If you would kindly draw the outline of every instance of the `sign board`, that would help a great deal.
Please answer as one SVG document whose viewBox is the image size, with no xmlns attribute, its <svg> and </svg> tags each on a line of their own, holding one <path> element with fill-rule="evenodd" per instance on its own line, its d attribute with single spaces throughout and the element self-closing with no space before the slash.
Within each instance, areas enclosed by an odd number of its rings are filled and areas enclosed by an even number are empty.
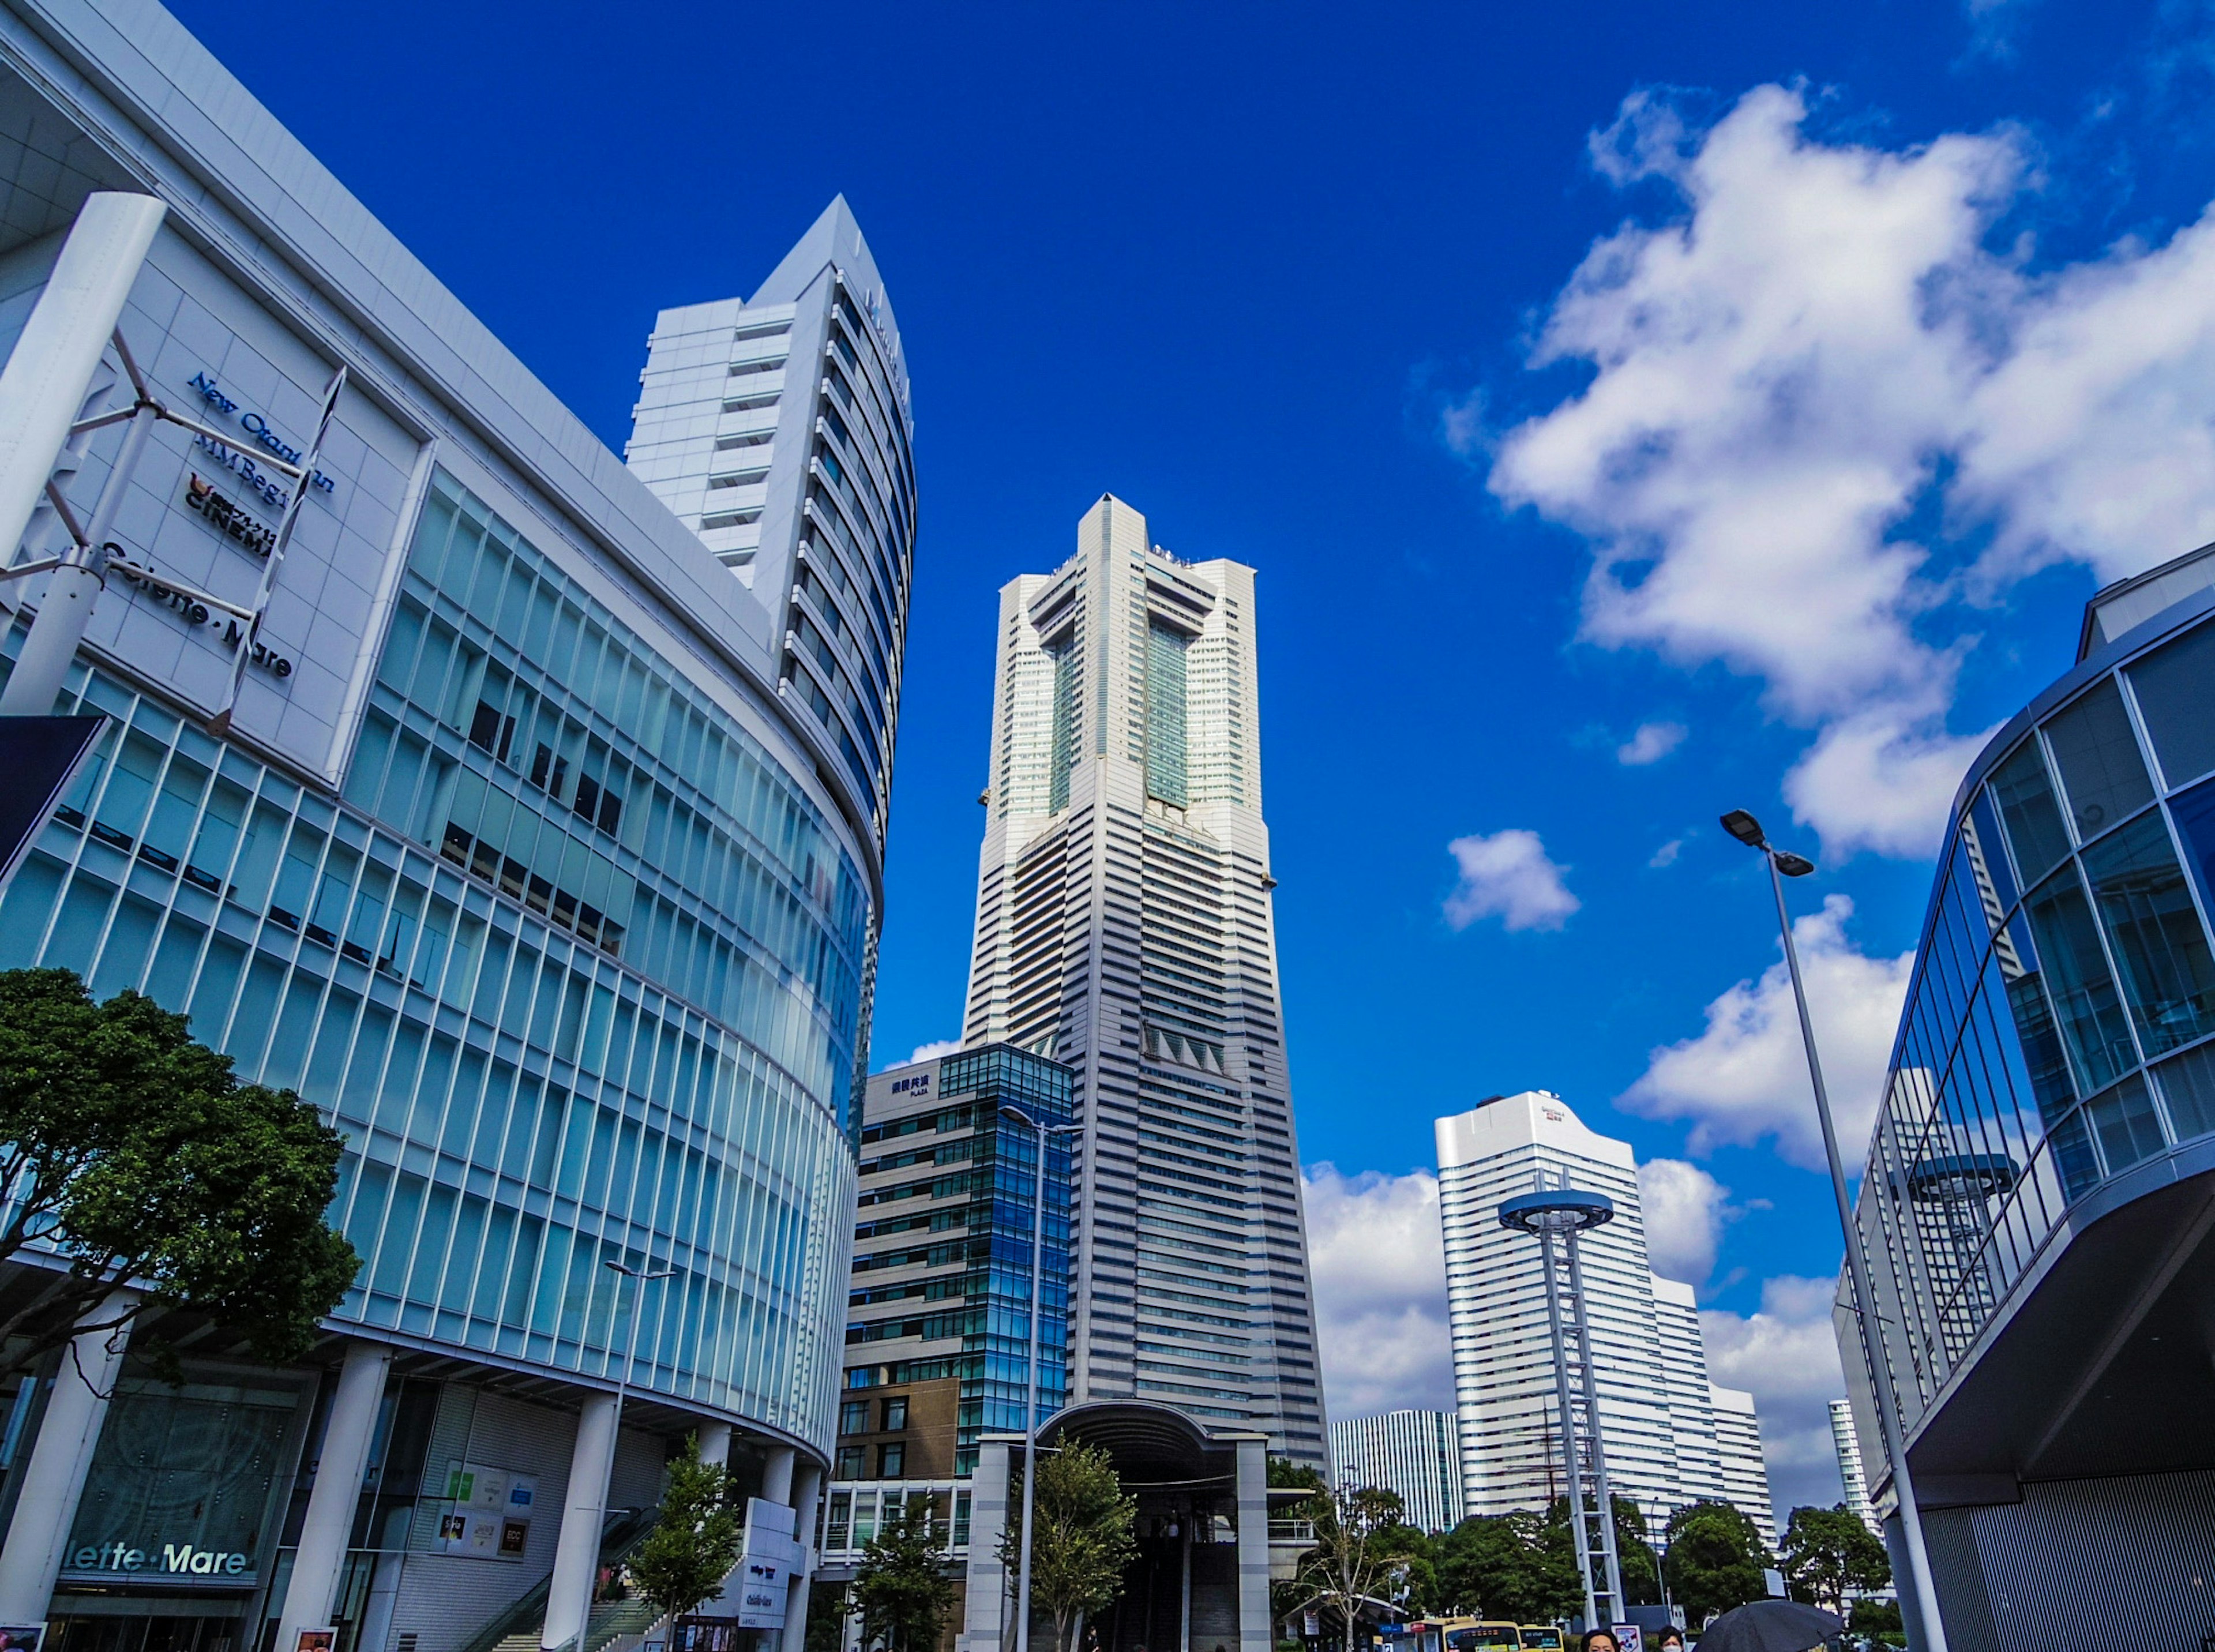
<svg viewBox="0 0 2215 1652">
<path fill-rule="evenodd" d="M 537 1477 L 492 1466 L 449 1459 L 445 1494 L 448 1507 L 441 1515 L 433 1547 L 437 1552 L 488 1559 L 519 1561 L 525 1558 L 537 1490 Z"/>
<path fill-rule="evenodd" d="M 11 716 L 0 720 L 0 773 L 8 776 L 9 784 L 0 788 L 0 888 L 3 888 L 25 852 L 64 798 L 108 722 L 103 715 L 67 716 Z M 0 1635 L 36 1631 L 29 1629 L 0 1629 Z"/>
<path fill-rule="evenodd" d="M 46 1625 L 42 1623 L 30 1625 L 0 1625 L 0 1652 L 40 1652 Z"/>
<path fill-rule="evenodd" d="M 789 1507 L 754 1497 L 748 1501 L 744 1545 L 738 1567 L 726 1584 L 725 1597 L 742 1629 L 781 1629 L 784 1625 L 791 1580 L 804 1569 L 804 1551 L 795 1535 L 796 1512 Z"/>
<path fill-rule="evenodd" d="M 1611 1632 L 1617 1643 L 1620 1652 L 1643 1652 L 1642 1629 L 1636 1624 L 1617 1624 L 1611 1626 Z"/>
<path fill-rule="evenodd" d="M 336 1638 L 335 1629 L 332 1627 L 303 1628 L 298 1631 L 295 1652 L 334 1652 Z"/>
</svg>

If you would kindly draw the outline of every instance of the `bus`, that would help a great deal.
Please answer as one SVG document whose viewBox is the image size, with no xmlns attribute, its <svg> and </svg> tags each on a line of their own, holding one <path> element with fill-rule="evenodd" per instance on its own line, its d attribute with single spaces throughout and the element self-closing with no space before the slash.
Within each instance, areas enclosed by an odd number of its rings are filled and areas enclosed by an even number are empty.
<svg viewBox="0 0 2215 1652">
<path fill-rule="evenodd" d="M 1524 1640 L 1519 1626 L 1511 1622 L 1488 1621 L 1459 1618 L 1443 1625 L 1445 1652 L 1520 1652 L 1523 1647 L 1537 1643 Z"/>
</svg>

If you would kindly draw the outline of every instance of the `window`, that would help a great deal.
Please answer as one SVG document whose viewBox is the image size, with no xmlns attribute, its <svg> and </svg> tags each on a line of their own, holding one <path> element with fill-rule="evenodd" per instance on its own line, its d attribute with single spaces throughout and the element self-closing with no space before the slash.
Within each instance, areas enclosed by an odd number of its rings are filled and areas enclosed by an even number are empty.
<svg viewBox="0 0 2215 1652">
<path fill-rule="evenodd" d="M 868 1433 L 868 1400 L 850 1400 L 841 1403 L 838 1432 L 842 1435 Z"/>
<path fill-rule="evenodd" d="M 879 1446 L 879 1478 L 899 1478 L 904 1474 L 905 1445 L 900 1443 L 888 1443 Z"/>
<path fill-rule="evenodd" d="M 516 718 L 511 715 L 503 716 L 497 708 L 481 700 L 476 706 L 469 734 L 470 743 L 505 762 L 516 724 Z"/>
<path fill-rule="evenodd" d="M 784 358 L 779 358 L 733 364 L 729 370 L 730 376 L 734 378 L 782 371 L 786 364 Z"/>
<path fill-rule="evenodd" d="M 2152 791 L 2119 689 L 2113 679 L 2108 679 L 2049 722 L 2046 730 L 2081 840 L 2096 836 L 2151 800 Z"/>
<path fill-rule="evenodd" d="M 776 407 L 780 396 L 775 393 L 751 395 L 727 399 L 722 404 L 721 411 L 727 414 Z"/>
<path fill-rule="evenodd" d="M 2093 917 L 2072 867 L 2065 867 L 2032 894 L 2027 906 L 2057 1018 L 2066 1038 L 2083 1093 L 2103 1088 L 2137 1061 L 2114 981 L 2109 976 Z"/>
<path fill-rule="evenodd" d="M 2215 1030 L 2215 962 L 2164 822 L 2157 812 L 2144 815 L 2084 853 L 2084 863 L 2144 1048 L 2149 1056 L 2166 1052 Z"/>
<path fill-rule="evenodd" d="M 2209 709 L 2215 703 L 2215 624 L 2203 624 L 2151 654 L 2128 671 L 2147 732 L 2169 784 L 2174 788 L 2215 769 L 2215 717 Z"/>
<path fill-rule="evenodd" d="M 566 785 L 568 759 L 555 755 L 549 746 L 542 742 L 537 745 L 530 775 L 531 783 L 556 798 L 561 796 Z"/>
<path fill-rule="evenodd" d="M 839 1447 L 836 1453 L 833 1471 L 834 1478 L 850 1480 L 861 1479 L 865 1474 L 865 1448 L 858 1446 Z"/>
<path fill-rule="evenodd" d="M 769 472 L 765 467 L 719 476 L 711 476 L 708 485 L 711 489 L 731 488 L 761 484 L 767 479 Z"/>
<path fill-rule="evenodd" d="M 2142 1075 L 2133 1074 L 2120 1084 L 2086 1104 L 2085 1110 L 2106 1158 L 2108 1174 L 2113 1175 L 2161 1151 L 2166 1144 Z"/>
<path fill-rule="evenodd" d="M 701 530 L 705 531 L 752 525 L 759 520 L 762 512 L 759 507 L 704 516 L 701 521 Z"/>
<path fill-rule="evenodd" d="M 2215 1133 L 2215 1045 L 2201 1045 L 2154 1068 L 2172 1126 L 2179 1140 Z"/>
<path fill-rule="evenodd" d="M 721 451 L 768 445 L 774 439 L 775 431 L 771 429 L 719 437 L 715 445 L 715 451 Z"/>
<path fill-rule="evenodd" d="M 613 789 L 592 777 L 580 776 L 572 805 L 574 813 L 612 835 L 619 827 L 623 800 Z"/>
<path fill-rule="evenodd" d="M 733 332 L 733 341 L 744 341 L 755 339 L 775 336 L 788 333 L 791 324 L 789 320 L 758 322 L 740 326 Z"/>
<path fill-rule="evenodd" d="M 904 1431 L 908 1426 L 908 1399 L 904 1396 L 886 1398 L 883 1403 L 883 1430 L 888 1432 Z"/>
<path fill-rule="evenodd" d="M 2026 885 L 2036 882 L 2066 852 L 2068 843 L 2036 739 L 2028 740 L 1993 774 L 1991 785 L 2016 859 L 2017 871 Z"/>
</svg>

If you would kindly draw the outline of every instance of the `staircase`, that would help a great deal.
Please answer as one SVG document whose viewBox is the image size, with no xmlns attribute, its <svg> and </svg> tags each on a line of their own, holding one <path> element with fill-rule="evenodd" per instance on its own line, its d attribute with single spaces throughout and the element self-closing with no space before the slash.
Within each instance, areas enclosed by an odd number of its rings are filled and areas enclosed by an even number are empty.
<svg viewBox="0 0 2215 1652">
<path fill-rule="evenodd" d="M 603 1652 L 620 1641 L 641 1641 L 664 1618 L 659 1609 L 646 1600 L 635 1599 L 595 1604 L 592 1609 L 581 1652 Z M 490 1652 L 539 1652 L 540 1631 L 533 1627 L 513 1632 L 494 1644 Z"/>
<path fill-rule="evenodd" d="M 549 1594 L 549 1580 L 543 1580 L 493 1616 L 482 1631 L 462 1648 L 460 1652 L 537 1652 Z M 626 1600 L 597 1604 L 591 1609 L 584 1652 L 599 1652 L 626 1635 L 635 1639 L 660 1618 L 644 1601 Z M 604 1568 L 620 1565 L 651 1531 L 658 1510 L 649 1508 L 611 1512 L 604 1526 L 598 1564 Z M 645 1621 L 632 1626 L 632 1618 L 641 1611 L 648 1614 Z"/>
</svg>

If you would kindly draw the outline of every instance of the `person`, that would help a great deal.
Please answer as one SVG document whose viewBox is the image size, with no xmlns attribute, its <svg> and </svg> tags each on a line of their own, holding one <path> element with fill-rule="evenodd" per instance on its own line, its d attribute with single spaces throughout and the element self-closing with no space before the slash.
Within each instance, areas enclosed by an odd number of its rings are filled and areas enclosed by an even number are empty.
<svg viewBox="0 0 2215 1652">
<path fill-rule="evenodd" d="M 1581 1652 L 1621 1652 L 1620 1645 L 1613 1633 L 1608 1629 L 1595 1629 L 1585 1634 L 1581 1644 Z"/>
<path fill-rule="evenodd" d="M 1684 1652 L 1686 1643 L 1683 1631 L 1672 1624 L 1660 1630 L 1652 1643 L 1655 1652 L 1668 1652 L 1668 1649 L 1674 1648 L 1677 1652 Z"/>
</svg>

